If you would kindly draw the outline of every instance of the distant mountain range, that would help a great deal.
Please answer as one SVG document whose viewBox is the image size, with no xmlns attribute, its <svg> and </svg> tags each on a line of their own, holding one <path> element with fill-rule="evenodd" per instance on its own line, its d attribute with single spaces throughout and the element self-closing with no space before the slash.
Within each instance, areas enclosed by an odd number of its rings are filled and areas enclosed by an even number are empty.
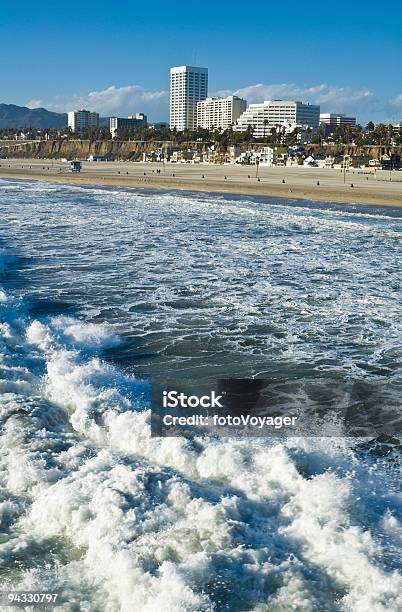
<svg viewBox="0 0 402 612">
<path fill-rule="evenodd" d="M 11 104 L 0 104 L 0 128 L 25 128 L 30 127 L 56 129 L 64 129 L 67 125 L 67 113 L 58 113 L 49 111 L 43 108 L 38 108 L 32 109 Z"/>
<path fill-rule="evenodd" d="M 25 107 L 9 104 L 0 103 L 0 128 L 25 128 L 29 127 L 55 129 L 63 129 L 67 127 L 67 113 L 58 113 L 50 111 L 44 108 L 36 108 L 32 109 Z M 100 117 L 100 125 L 108 125 L 109 118 Z"/>
</svg>

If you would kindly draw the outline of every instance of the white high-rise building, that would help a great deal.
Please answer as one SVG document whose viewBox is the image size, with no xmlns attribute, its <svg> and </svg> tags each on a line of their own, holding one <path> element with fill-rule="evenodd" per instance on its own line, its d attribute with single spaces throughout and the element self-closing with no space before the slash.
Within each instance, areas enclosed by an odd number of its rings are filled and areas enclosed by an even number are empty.
<svg viewBox="0 0 402 612">
<path fill-rule="evenodd" d="M 225 130 L 235 123 L 242 113 L 246 110 L 247 104 L 246 100 L 235 96 L 230 96 L 226 98 L 213 98 L 209 97 L 204 100 L 197 103 L 197 126 L 209 130 L 215 129 L 220 130 Z"/>
<path fill-rule="evenodd" d="M 207 97 L 208 87 L 208 68 L 187 66 L 171 67 L 170 74 L 170 128 L 180 131 L 187 129 L 194 130 L 197 124 L 197 102 L 203 100 Z"/>
<path fill-rule="evenodd" d="M 86 128 L 97 127 L 99 126 L 99 114 L 95 112 L 91 112 L 84 109 L 83 110 L 73 111 L 68 112 L 68 126 L 73 132 L 77 132 L 82 130 Z"/>
<path fill-rule="evenodd" d="M 254 137 L 264 137 L 268 136 L 272 128 L 281 127 L 291 128 L 302 127 L 318 128 L 320 119 L 320 105 L 303 104 L 299 101 L 273 100 L 255 104 L 251 104 L 240 117 L 234 126 L 234 130 L 239 131 L 247 131 L 248 128 L 252 128 Z"/>
</svg>

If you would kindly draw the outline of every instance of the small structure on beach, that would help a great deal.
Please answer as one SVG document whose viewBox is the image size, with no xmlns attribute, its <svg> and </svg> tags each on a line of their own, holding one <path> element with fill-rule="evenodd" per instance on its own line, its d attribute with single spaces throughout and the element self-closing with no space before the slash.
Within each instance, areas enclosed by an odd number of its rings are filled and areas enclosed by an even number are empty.
<svg viewBox="0 0 402 612">
<path fill-rule="evenodd" d="M 81 161 L 77 160 L 72 160 L 74 161 L 70 161 L 70 171 L 73 172 L 80 172 L 81 170 Z"/>
<path fill-rule="evenodd" d="M 92 162 L 105 162 L 109 161 L 107 157 L 106 156 L 98 155 L 93 155 L 93 154 L 88 157 L 87 161 Z"/>
</svg>

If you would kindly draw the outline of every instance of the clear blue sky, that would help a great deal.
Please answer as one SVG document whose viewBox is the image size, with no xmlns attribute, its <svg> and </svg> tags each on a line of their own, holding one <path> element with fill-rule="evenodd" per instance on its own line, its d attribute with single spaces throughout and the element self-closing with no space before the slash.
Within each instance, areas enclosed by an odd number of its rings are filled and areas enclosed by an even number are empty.
<svg viewBox="0 0 402 612">
<path fill-rule="evenodd" d="M 11 3 L 3 0 L 0 15 L 1 67 L 0 102 L 46 106 L 53 110 L 63 110 L 76 105 L 97 106 L 102 114 L 135 112 L 143 109 L 154 119 L 167 119 L 168 70 L 171 65 L 195 64 L 209 67 L 210 93 L 239 91 L 252 102 L 269 97 L 296 97 L 304 101 L 319 102 L 324 110 L 355 112 L 363 122 L 371 116 L 376 120 L 400 121 L 402 117 L 402 8 L 400 0 L 389 0 L 383 3 L 357 0 L 348 2 L 306 2 L 258 0 L 254 2 L 152 2 L 106 1 L 72 3 L 52 1 L 33 2 L 26 0 Z"/>
</svg>

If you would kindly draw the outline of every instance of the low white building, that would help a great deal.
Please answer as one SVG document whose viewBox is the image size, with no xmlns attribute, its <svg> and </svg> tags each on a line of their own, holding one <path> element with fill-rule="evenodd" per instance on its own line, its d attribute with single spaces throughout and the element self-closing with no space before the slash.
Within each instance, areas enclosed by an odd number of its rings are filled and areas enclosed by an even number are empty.
<svg viewBox="0 0 402 612">
<path fill-rule="evenodd" d="M 88 128 L 99 127 L 99 114 L 95 112 L 87 111 L 89 110 L 81 109 L 83 110 L 72 111 L 68 112 L 68 127 L 74 132 L 82 131 L 83 129 Z"/>
<path fill-rule="evenodd" d="M 112 138 L 116 138 L 118 130 L 128 129 L 136 127 L 147 127 L 147 116 L 143 113 L 136 113 L 136 116 L 130 116 L 126 118 L 114 117 L 110 117 L 110 125 L 109 127 Z"/>
<path fill-rule="evenodd" d="M 274 149 L 267 146 L 257 150 L 254 149 L 240 152 L 233 150 L 234 154 L 238 153 L 234 159 L 231 152 L 231 161 L 238 164 L 249 165 L 260 165 L 269 167 L 275 165 L 276 161 L 276 153 Z"/>
<path fill-rule="evenodd" d="M 349 117 L 344 114 L 334 113 L 320 113 L 320 124 L 324 124 L 324 125 L 332 127 L 343 126 L 349 125 L 350 126 L 356 126 L 356 117 Z"/>
<path fill-rule="evenodd" d="M 301 126 L 315 129 L 319 127 L 320 113 L 320 106 L 316 105 L 304 104 L 299 101 L 271 100 L 256 104 L 251 104 L 239 118 L 234 127 L 234 131 L 243 131 L 252 130 L 254 138 L 264 138 L 269 135 L 271 129 L 289 125 L 294 127 Z"/>
<path fill-rule="evenodd" d="M 303 166 L 308 167 L 317 167 L 317 165 L 316 161 L 314 157 L 310 155 L 303 160 Z"/>
<path fill-rule="evenodd" d="M 197 102 L 197 126 L 209 130 L 225 130 L 234 124 L 246 109 L 247 105 L 247 101 L 236 96 L 229 96 L 226 98 L 215 98 L 209 97 L 204 100 Z"/>
<path fill-rule="evenodd" d="M 276 154 L 274 149 L 268 146 L 264 147 L 263 147 L 255 154 L 258 158 L 259 162 L 260 165 L 269 166 L 273 166 L 275 161 Z"/>
</svg>

